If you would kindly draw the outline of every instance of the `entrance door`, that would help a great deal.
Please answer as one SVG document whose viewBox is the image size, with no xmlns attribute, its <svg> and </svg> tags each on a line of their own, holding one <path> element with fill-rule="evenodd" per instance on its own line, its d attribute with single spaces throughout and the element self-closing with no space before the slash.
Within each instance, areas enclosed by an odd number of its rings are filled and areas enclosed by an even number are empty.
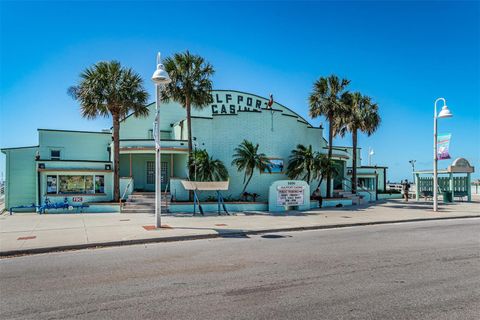
<svg viewBox="0 0 480 320">
<path fill-rule="evenodd" d="M 333 189 L 336 190 L 342 190 L 344 189 L 343 185 L 344 175 L 344 166 L 345 162 L 343 161 L 337 160 L 333 160 L 335 168 L 337 169 L 337 172 L 338 174 L 334 176 L 333 183 Z"/>
<path fill-rule="evenodd" d="M 146 190 L 151 191 L 155 190 L 155 161 L 147 161 L 146 164 Z M 161 191 L 165 191 L 167 187 L 169 182 L 168 173 L 168 162 L 161 162 Z"/>
<path fill-rule="evenodd" d="M 168 172 L 168 162 L 161 162 L 161 184 L 162 192 L 165 191 L 169 183 Z"/>
<path fill-rule="evenodd" d="M 145 187 L 146 191 L 154 191 L 155 189 L 155 161 L 146 161 L 146 183 Z"/>
</svg>

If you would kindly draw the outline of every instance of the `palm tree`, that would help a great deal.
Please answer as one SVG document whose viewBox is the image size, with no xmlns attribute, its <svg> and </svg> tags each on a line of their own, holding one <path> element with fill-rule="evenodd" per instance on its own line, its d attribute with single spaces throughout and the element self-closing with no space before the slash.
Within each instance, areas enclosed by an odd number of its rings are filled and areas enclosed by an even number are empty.
<svg viewBox="0 0 480 320">
<path fill-rule="evenodd" d="M 290 179 L 300 179 L 304 180 L 308 183 L 310 183 L 313 177 L 314 165 L 314 161 L 316 154 L 312 149 L 311 144 L 307 147 L 299 143 L 296 148 L 297 149 L 292 150 L 291 153 L 286 171 L 287 175 Z"/>
<path fill-rule="evenodd" d="M 147 116 L 149 111 L 146 106 L 148 95 L 143 86 L 143 81 L 139 74 L 135 73 L 131 68 L 123 68 L 118 60 L 108 62 L 100 62 L 84 70 L 80 75 L 80 81 L 78 85 L 73 86 L 68 89 L 69 94 L 80 103 L 80 107 L 82 116 L 88 119 L 94 119 L 98 117 L 112 117 L 113 125 L 113 137 L 114 151 L 113 155 L 114 171 L 114 201 L 118 201 L 120 196 L 119 183 L 119 147 L 120 149 L 119 137 L 120 121 L 132 112 L 135 117 Z"/>
<path fill-rule="evenodd" d="M 320 188 L 322 182 L 324 178 L 328 176 L 333 177 L 338 174 L 338 171 L 333 160 L 329 158 L 324 154 L 317 153 L 314 158 L 313 163 L 313 178 L 319 181 L 317 188 Z"/>
<path fill-rule="evenodd" d="M 331 75 L 327 78 L 321 77 L 314 83 L 313 90 L 309 97 L 309 117 L 316 118 L 320 116 L 325 116 L 329 123 L 328 148 L 328 158 L 331 159 L 332 155 L 332 143 L 333 137 L 337 134 L 337 130 L 334 125 L 336 116 L 342 111 L 343 107 L 341 100 L 341 96 L 350 82 L 348 79 L 340 79 L 335 75 Z M 331 176 L 327 176 L 327 197 L 331 197 L 331 188 L 330 184 Z"/>
<path fill-rule="evenodd" d="M 174 54 L 173 57 L 169 57 L 164 60 L 164 65 L 172 81 L 167 85 L 162 93 L 162 100 L 167 102 L 173 100 L 179 103 L 186 109 L 187 117 L 188 143 L 189 158 L 192 156 L 192 149 L 191 108 L 202 109 L 212 102 L 211 94 L 212 86 L 211 76 L 215 73 L 212 65 L 206 62 L 204 58 L 198 55 L 194 55 L 188 51 Z"/>
<path fill-rule="evenodd" d="M 378 105 L 372 102 L 371 98 L 358 92 L 353 93 L 346 93 L 342 95 L 342 102 L 346 108 L 341 116 L 336 119 L 337 123 L 336 124 L 339 129 L 339 134 L 343 137 L 347 131 L 352 134 L 352 193 L 356 193 L 357 185 L 357 149 L 358 131 L 365 133 L 369 136 L 375 132 L 379 126 L 381 121 L 378 111 Z"/>
<path fill-rule="evenodd" d="M 191 161 L 192 161 L 191 166 L 196 168 L 197 175 L 196 180 L 199 181 L 223 181 L 228 180 L 229 175 L 228 171 L 223 162 L 210 156 L 206 150 L 198 150 L 194 152 L 194 156 Z"/>
<path fill-rule="evenodd" d="M 243 189 L 241 193 L 242 195 L 244 193 L 252 177 L 256 168 L 261 172 L 266 171 L 271 172 L 270 161 L 264 153 L 258 153 L 259 144 L 254 145 L 251 141 L 244 140 L 239 146 L 234 149 L 235 152 L 233 156 L 232 165 L 236 166 L 238 171 L 244 171 L 244 177 L 243 181 L 244 185 Z"/>
</svg>

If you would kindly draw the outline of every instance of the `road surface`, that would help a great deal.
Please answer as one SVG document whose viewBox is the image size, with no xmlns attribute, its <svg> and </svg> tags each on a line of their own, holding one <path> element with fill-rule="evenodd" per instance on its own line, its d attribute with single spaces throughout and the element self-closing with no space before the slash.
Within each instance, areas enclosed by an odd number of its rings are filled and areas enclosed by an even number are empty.
<svg viewBox="0 0 480 320">
<path fill-rule="evenodd" d="M 237 238 L 227 238 L 74 251 L 1 259 L 0 264 L 1 319 L 310 319 L 480 319 L 480 219 L 466 219 L 429 222 L 409 223 L 275 234 Z"/>
</svg>

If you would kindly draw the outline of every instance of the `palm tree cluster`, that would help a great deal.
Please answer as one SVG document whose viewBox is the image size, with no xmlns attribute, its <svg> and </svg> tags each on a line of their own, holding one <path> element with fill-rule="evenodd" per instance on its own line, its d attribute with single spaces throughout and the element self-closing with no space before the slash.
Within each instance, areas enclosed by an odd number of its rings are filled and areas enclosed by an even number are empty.
<svg viewBox="0 0 480 320">
<path fill-rule="evenodd" d="M 221 160 L 215 159 L 209 155 L 206 150 L 196 150 L 193 155 L 191 159 L 190 167 L 193 167 L 195 171 L 195 181 L 224 181 L 228 180 L 229 176 L 227 169 Z"/>
<path fill-rule="evenodd" d="M 171 100 L 175 101 L 182 105 L 186 110 L 187 117 L 188 147 L 189 157 L 192 157 L 193 146 L 192 139 L 191 112 L 192 106 L 197 109 L 202 109 L 212 102 L 211 92 L 212 88 L 212 82 L 211 78 L 215 72 L 213 66 L 207 62 L 202 56 L 191 54 L 188 50 L 183 53 L 177 53 L 172 56 L 165 59 L 164 62 L 165 69 L 168 73 L 172 81 L 167 85 L 162 93 L 162 100 L 167 102 Z"/>
<path fill-rule="evenodd" d="M 329 123 L 328 144 L 328 159 L 332 159 L 333 139 L 336 135 L 344 136 L 349 131 L 352 135 L 352 193 L 356 193 L 357 181 L 357 148 L 358 132 L 366 133 L 369 136 L 378 129 L 381 119 L 378 110 L 378 105 L 372 102 L 371 98 L 358 92 L 351 93 L 346 89 L 351 80 L 341 79 L 335 75 L 331 75 L 327 77 L 321 77 L 314 83 L 312 92 L 309 98 L 309 114 L 313 119 L 323 115 Z M 331 186 L 329 182 L 331 178 L 331 174 L 327 174 L 327 197 L 331 197 Z"/>
<path fill-rule="evenodd" d="M 381 119 L 378 110 L 378 105 L 372 102 L 370 97 L 363 95 L 359 92 L 351 93 L 347 92 L 342 95 L 342 102 L 345 107 L 345 111 L 341 112 L 339 117 L 335 118 L 335 122 L 334 127 L 337 128 L 339 135 L 343 137 L 348 132 L 350 132 L 352 136 L 352 145 L 353 149 L 352 158 L 352 193 L 356 193 L 357 183 L 357 151 L 358 133 L 359 131 L 368 135 L 369 136 L 375 132 L 380 125 Z"/>
<path fill-rule="evenodd" d="M 146 105 L 148 97 L 148 95 L 143 86 L 143 81 L 140 75 L 136 73 L 130 68 L 125 68 L 117 61 L 100 62 L 91 67 L 84 70 L 80 75 L 80 83 L 69 88 L 68 92 L 73 98 L 79 102 L 82 116 L 89 119 L 112 116 L 113 125 L 113 143 L 114 191 L 114 201 L 118 201 L 120 196 L 119 183 L 119 165 L 120 143 L 119 139 L 120 121 L 124 118 L 131 112 L 137 117 L 144 117 L 148 115 L 149 111 Z"/>
<path fill-rule="evenodd" d="M 291 179 L 298 179 L 305 180 L 308 184 L 314 180 L 319 180 L 317 188 L 320 188 L 321 184 L 326 176 L 334 177 L 338 173 L 334 163 L 328 156 L 319 152 L 313 150 L 311 144 L 307 147 L 301 144 L 299 144 L 291 153 L 288 164 L 286 174 Z"/>
</svg>

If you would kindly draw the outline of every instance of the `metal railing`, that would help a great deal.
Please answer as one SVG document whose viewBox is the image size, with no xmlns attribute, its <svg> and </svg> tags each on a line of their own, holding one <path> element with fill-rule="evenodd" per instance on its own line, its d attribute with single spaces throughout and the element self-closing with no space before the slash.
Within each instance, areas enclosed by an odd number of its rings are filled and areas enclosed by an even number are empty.
<svg viewBox="0 0 480 320">
<path fill-rule="evenodd" d="M 130 177 L 128 182 L 121 197 L 120 198 L 119 203 L 120 201 L 120 206 L 122 206 L 122 200 L 126 199 L 125 198 L 125 196 L 130 186 L 133 181 L 133 177 Z"/>
<path fill-rule="evenodd" d="M 376 199 L 376 192 L 371 190 L 369 190 L 357 184 L 357 190 L 360 189 L 360 190 L 368 193 L 370 198 L 370 201 L 375 201 Z M 353 181 L 349 179 L 344 177 L 342 180 L 342 185 L 348 188 L 350 188 L 350 192 L 352 192 L 353 188 L 352 190 Z M 345 180 L 351 183 L 349 185 L 344 182 Z"/>
</svg>

